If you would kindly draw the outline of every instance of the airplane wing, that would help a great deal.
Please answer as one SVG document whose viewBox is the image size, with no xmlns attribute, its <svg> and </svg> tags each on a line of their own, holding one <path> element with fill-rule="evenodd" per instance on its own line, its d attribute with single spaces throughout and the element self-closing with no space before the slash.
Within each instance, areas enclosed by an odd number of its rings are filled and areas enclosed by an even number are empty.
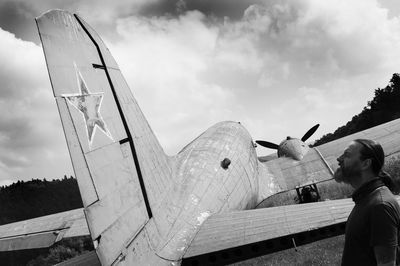
<svg viewBox="0 0 400 266">
<path fill-rule="evenodd" d="M 273 175 L 279 186 L 283 191 L 293 189 L 299 186 L 306 184 L 314 183 L 332 178 L 334 172 L 338 166 L 337 159 L 352 140 L 362 138 L 375 140 L 381 144 L 385 152 L 386 158 L 400 154 L 400 118 L 374 127 L 330 142 L 310 149 L 301 161 L 294 160 L 286 157 L 282 157 L 270 160 L 263 163 L 269 171 Z"/>
<path fill-rule="evenodd" d="M 40 217 L 23 221 L 7 224 L 0 226 L 0 252 L 37 248 L 43 248 L 48 247 L 61 240 L 66 238 L 89 235 L 89 231 L 87 226 L 85 217 L 82 208 L 68 211 Z"/>
<path fill-rule="evenodd" d="M 182 265 L 222 265 L 260 256 L 282 250 L 292 248 L 319 240 L 339 235 L 344 233 L 347 218 L 355 203 L 350 199 L 342 199 L 315 203 L 292 205 L 227 213 L 216 214 L 210 217 L 203 225 L 190 245 L 183 258 Z M 396 198 L 400 203 L 400 197 Z"/>
<path fill-rule="evenodd" d="M 330 166 L 334 171 L 337 167 L 337 158 L 342 154 L 344 150 L 351 141 L 355 139 L 371 139 L 379 142 L 382 146 L 385 153 L 386 158 L 394 156 L 400 153 L 400 118 L 371 128 L 370 128 L 360 132 L 349 135 L 322 145 L 316 147 Z"/>
</svg>

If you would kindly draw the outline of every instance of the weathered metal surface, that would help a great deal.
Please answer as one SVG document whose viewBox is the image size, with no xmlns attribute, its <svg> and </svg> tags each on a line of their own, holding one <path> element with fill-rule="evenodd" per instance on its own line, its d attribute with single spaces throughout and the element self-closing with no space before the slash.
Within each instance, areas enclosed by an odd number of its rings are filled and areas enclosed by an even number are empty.
<svg viewBox="0 0 400 266">
<path fill-rule="evenodd" d="M 190 245 L 184 257 L 186 258 L 221 250 L 257 242 L 264 240 L 311 230 L 315 228 L 324 227 L 336 223 L 345 222 L 354 204 L 351 199 L 339 200 L 297 205 L 292 205 L 227 213 L 216 214 L 208 219 L 203 225 Z"/>
<path fill-rule="evenodd" d="M 39 233 L 18 236 L 17 237 L 5 238 L 0 239 L 0 251 L 11 251 L 27 249 L 48 247 L 54 244 L 57 238 L 57 234 L 53 231 L 49 232 Z"/>
<path fill-rule="evenodd" d="M 97 129 L 101 130 L 106 136 L 113 140 L 113 138 L 100 112 L 104 92 L 90 92 L 88 86 L 79 70 L 75 66 L 77 81 L 79 92 L 72 94 L 62 94 L 62 97 L 66 98 L 69 104 L 76 108 L 81 114 L 83 119 L 86 126 L 86 130 L 87 136 L 89 143 L 89 149 L 92 149 L 93 137 Z"/>
<path fill-rule="evenodd" d="M 298 205 L 285 206 L 284 208 L 275 208 L 276 212 L 271 208 L 224 214 L 218 214 L 206 221 L 189 248 L 183 260 L 183 265 L 224 265 L 286 249 L 295 248 L 299 246 L 337 235 L 344 234 L 348 215 L 354 204 L 350 199 L 332 201 Z M 400 203 L 400 197 L 396 198 Z"/>
<path fill-rule="evenodd" d="M 286 157 L 282 157 L 262 163 L 270 170 L 272 174 L 275 178 L 281 190 L 289 190 L 306 183 L 325 180 L 333 177 L 329 169 L 321 158 L 318 152 L 313 149 L 310 149 L 301 161 L 295 160 L 291 158 Z M 260 179 L 265 178 L 260 175 L 259 177 Z"/>
<path fill-rule="evenodd" d="M 59 10 L 46 13 L 37 21 L 55 97 L 57 101 L 71 157 L 84 203 L 86 215 L 92 238 L 97 241 L 100 258 L 104 264 L 110 264 L 119 256 L 119 252 L 131 241 L 148 219 L 142 191 L 138 177 L 138 170 L 135 166 L 133 150 L 124 147 L 130 143 L 122 142 L 129 137 L 129 130 L 124 126 L 123 117 L 118 107 L 113 89 L 122 89 L 113 86 L 106 74 L 106 70 L 93 67 L 93 64 L 104 66 L 104 57 L 113 69 L 119 72 L 118 67 L 108 56 L 106 47 L 102 47 L 103 55 L 99 54 L 92 38 L 81 25 L 79 20 L 71 14 Z M 120 232 L 115 238 L 109 239 L 110 232 Z M 127 112 L 126 115 L 138 116 Z"/>
<path fill-rule="evenodd" d="M 83 211 L 83 209 L 77 209 L 75 210 L 69 211 L 18 222 L 8 224 L 0 226 L 0 251 L 8 251 L 43 247 L 47 247 L 64 238 L 79 236 L 89 235 L 89 233 Z"/>
<path fill-rule="evenodd" d="M 309 150 L 309 146 L 299 139 L 291 138 L 288 137 L 288 139 L 283 141 L 279 144 L 278 155 L 280 157 L 288 157 L 292 159 L 298 160 L 302 160 L 304 156 L 308 151 Z"/>
<path fill-rule="evenodd" d="M 122 110 L 126 115 L 127 124 L 130 130 L 135 146 L 135 150 L 138 160 L 146 189 L 152 209 L 157 207 L 165 197 L 168 197 L 167 190 L 172 185 L 172 171 L 169 163 L 170 159 L 165 154 L 142 112 L 125 80 L 120 71 L 110 69 L 109 74 L 115 88 L 115 90 L 120 100 Z M 113 60 L 111 54 L 104 57 L 108 60 Z"/>
<path fill-rule="evenodd" d="M 169 190 L 170 200 L 163 201 L 160 207 L 163 211 L 160 219 L 169 223 L 164 228 L 158 227 L 163 239 L 156 248 L 160 256 L 173 260 L 180 259 L 194 236 L 207 218 L 215 213 L 233 210 L 238 210 L 255 207 L 258 193 L 257 166 L 257 159 L 249 133 L 238 122 L 221 122 L 210 128 L 178 154 L 176 158 L 173 187 Z M 225 158 L 229 158 L 232 162 L 226 170 L 221 165 L 221 161 Z M 155 219 L 156 226 L 161 222 Z"/>
<path fill-rule="evenodd" d="M 93 180 L 88 168 L 87 163 L 84 157 L 82 149 L 80 145 L 78 137 L 73 124 L 72 120 L 68 111 L 68 106 L 66 100 L 63 98 L 56 98 L 56 101 L 62 122 L 65 136 L 69 150 L 70 156 L 75 174 L 75 175 L 80 177 L 77 179 L 80 191 L 81 196 L 84 206 L 89 206 L 98 200 L 97 192 L 93 183 Z"/>
</svg>

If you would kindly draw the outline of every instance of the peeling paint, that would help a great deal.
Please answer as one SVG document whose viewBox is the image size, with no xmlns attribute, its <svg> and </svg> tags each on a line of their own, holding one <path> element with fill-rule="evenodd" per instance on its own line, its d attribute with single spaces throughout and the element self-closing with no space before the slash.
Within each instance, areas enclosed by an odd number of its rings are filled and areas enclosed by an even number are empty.
<svg viewBox="0 0 400 266">
<path fill-rule="evenodd" d="M 197 205 L 198 204 L 200 199 L 195 195 L 193 194 L 190 195 L 191 202 L 195 205 Z"/>
<path fill-rule="evenodd" d="M 74 63 L 79 91 L 79 93 L 71 94 L 62 94 L 61 96 L 67 99 L 68 102 L 79 111 L 80 111 L 84 119 L 86 125 L 86 129 L 87 136 L 89 143 L 89 147 L 91 147 L 93 142 L 93 137 L 96 132 L 97 127 L 108 137 L 113 141 L 113 138 L 109 130 L 100 113 L 101 106 L 104 92 L 91 93 L 82 75 L 78 69 L 75 63 Z"/>
<path fill-rule="evenodd" d="M 211 212 L 209 211 L 204 212 L 200 213 L 198 217 L 197 218 L 198 224 L 196 225 L 200 226 L 211 214 Z"/>
</svg>

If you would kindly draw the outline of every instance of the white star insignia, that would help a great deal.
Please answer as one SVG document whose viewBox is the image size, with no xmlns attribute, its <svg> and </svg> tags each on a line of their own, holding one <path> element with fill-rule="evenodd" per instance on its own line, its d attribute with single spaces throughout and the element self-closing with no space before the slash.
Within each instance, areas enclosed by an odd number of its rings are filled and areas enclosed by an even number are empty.
<svg viewBox="0 0 400 266">
<path fill-rule="evenodd" d="M 87 132 L 89 143 L 89 147 L 91 147 L 96 128 L 99 128 L 106 135 L 112 140 L 113 139 L 100 113 L 100 109 L 103 97 L 104 92 L 92 93 L 90 92 L 79 70 L 75 66 L 78 84 L 79 89 L 80 93 L 75 94 L 61 95 L 66 98 L 71 105 L 81 112 L 85 120 Z"/>
</svg>

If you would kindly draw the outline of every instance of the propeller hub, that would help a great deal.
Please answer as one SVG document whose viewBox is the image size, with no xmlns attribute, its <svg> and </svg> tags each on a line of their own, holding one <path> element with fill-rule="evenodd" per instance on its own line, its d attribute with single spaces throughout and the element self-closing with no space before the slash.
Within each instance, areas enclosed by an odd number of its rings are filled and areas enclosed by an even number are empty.
<svg viewBox="0 0 400 266">
<path fill-rule="evenodd" d="M 303 159 L 304 155 L 308 152 L 309 148 L 304 142 L 298 139 L 294 138 L 289 138 L 291 139 L 284 140 L 279 146 L 278 153 L 278 157 L 289 157 L 295 160 L 299 161 Z"/>
<path fill-rule="evenodd" d="M 294 138 L 287 136 L 286 140 L 282 141 L 279 145 L 267 141 L 257 140 L 256 143 L 264 147 L 278 150 L 278 157 L 284 156 L 285 157 L 290 157 L 296 160 L 301 160 L 308 151 L 310 147 L 304 142 L 311 137 L 319 127 L 319 124 L 316 125 L 309 129 L 304 135 L 301 139 Z"/>
</svg>

